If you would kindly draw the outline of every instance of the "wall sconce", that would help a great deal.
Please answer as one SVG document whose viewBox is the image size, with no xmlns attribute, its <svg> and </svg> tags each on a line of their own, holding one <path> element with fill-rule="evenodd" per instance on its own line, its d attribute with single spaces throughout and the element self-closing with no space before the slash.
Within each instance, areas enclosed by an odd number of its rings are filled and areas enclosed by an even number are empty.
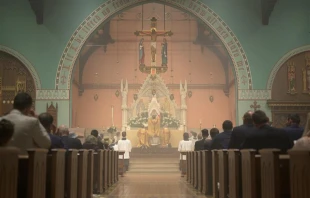
<svg viewBox="0 0 310 198">
<path fill-rule="evenodd" d="M 120 93 L 120 91 L 118 90 L 116 90 L 115 95 L 117 97 L 119 97 Z"/>
<path fill-rule="evenodd" d="M 97 101 L 99 97 L 98 94 L 95 94 L 94 96 L 94 100 Z"/>
<path fill-rule="evenodd" d="M 171 101 L 174 100 L 174 94 L 170 94 L 170 99 Z"/>
<path fill-rule="evenodd" d="M 213 95 L 209 96 L 209 99 L 211 103 L 214 101 L 214 97 L 212 96 Z"/>
<path fill-rule="evenodd" d="M 134 100 L 136 101 L 138 99 L 138 95 L 136 94 L 134 94 Z"/>
<path fill-rule="evenodd" d="M 188 92 L 187 94 L 190 99 L 192 96 L 192 91 L 188 91 Z"/>
</svg>

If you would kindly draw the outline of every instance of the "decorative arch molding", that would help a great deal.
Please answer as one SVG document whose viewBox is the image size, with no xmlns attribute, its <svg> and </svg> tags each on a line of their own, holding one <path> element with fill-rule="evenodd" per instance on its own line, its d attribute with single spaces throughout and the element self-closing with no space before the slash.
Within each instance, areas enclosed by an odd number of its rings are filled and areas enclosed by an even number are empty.
<svg viewBox="0 0 310 198">
<path fill-rule="evenodd" d="M 55 83 L 55 89 L 71 89 L 72 74 L 76 60 L 83 45 L 92 32 L 96 30 L 97 27 L 117 13 L 125 9 L 126 9 L 143 4 L 155 2 L 171 6 L 190 13 L 200 19 L 210 27 L 217 35 L 221 40 L 226 48 L 232 60 L 235 71 L 238 89 L 252 89 L 252 79 L 248 60 L 244 51 L 239 41 L 232 31 L 224 21 L 212 10 L 205 4 L 198 0 L 108 0 L 101 5 L 90 14 L 78 27 L 69 40 L 61 57 L 56 74 Z"/>
<path fill-rule="evenodd" d="M 41 89 L 41 82 L 39 77 L 34 67 L 33 66 L 23 55 L 16 51 L 12 49 L 2 45 L 0 45 L 0 51 L 6 52 L 7 53 L 13 56 L 23 63 L 30 73 L 34 81 L 36 90 Z"/>
<path fill-rule="evenodd" d="M 304 46 L 297 48 L 294 49 L 285 54 L 274 66 L 269 76 L 267 84 L 267 89 L 270 90 L 272 89 L 272 86 L 277 73 L 281 66 L 288 60 L 293 56 L 300 53 L 307 51 L 310 51 L 310 45 L 305 45 L 307 46 Z"/>
</svg>

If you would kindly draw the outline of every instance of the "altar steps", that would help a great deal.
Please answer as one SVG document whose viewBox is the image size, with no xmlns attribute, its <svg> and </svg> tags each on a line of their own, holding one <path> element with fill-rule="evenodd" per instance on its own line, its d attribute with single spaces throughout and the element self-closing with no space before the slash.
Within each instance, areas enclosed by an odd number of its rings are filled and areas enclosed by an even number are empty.
<svg viewBox="0 0 310 198">
<path fill-rule="evenodd" d="M 142 173 L 140 174 L 149 173 L 179 173 L 179 162 L 178 158 L 166 159 L 168 158 L 151 158 L 147 159 L 137 158 L 133 158 L 135 159 L 130 159 L 130 164 L 128 174 L 133 173 Z"/>
</svg>

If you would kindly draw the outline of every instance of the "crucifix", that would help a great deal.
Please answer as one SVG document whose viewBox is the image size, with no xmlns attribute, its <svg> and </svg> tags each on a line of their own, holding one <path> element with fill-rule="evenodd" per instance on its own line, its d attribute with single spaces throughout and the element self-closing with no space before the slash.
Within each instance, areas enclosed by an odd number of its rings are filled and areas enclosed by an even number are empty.
<svg viewBox="0 0 310 198">
<path fill-rule="evenodd" d="M 253 108 L 255 112 L 257 110 L 261 107 L 257 102 L 258 101 L 254 101 L 252 105 L 250 105 L 250 108 Z"/>
<path fill-rule="evenodd" d="M 161 30 L 157 30 L 157 19 L 154 17 L 152 17 L 151 20 L 151 26 L 150 30 L 146 30 L 136 31 L 133 33 L 137 36 L 151 36 L 151 66 L 156 66 L 156 45 L 157 37 L 160 36 L 171 36 L 174 34 L 170 31 Z M 142 63 L 140 60 L 140 64 L 144 64 L 144 59 Z M 141 45 L 142 45 L 143 41 L 142 39 L 141 38 L 142 42 L 140 40 Z M 144 56 L 144 50 L 143 52 L 143 58 Z M 141 47 L 139 48 L 143 47 L 144 46 L 139 46 Z"/>
</svg>

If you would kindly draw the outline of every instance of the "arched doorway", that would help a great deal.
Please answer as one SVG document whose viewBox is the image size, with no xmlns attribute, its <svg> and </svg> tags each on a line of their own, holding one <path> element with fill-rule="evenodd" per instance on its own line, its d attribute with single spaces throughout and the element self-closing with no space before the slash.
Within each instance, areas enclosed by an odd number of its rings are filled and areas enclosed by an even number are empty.
<svg viewBox="0 0 310 198">
<path fill-rule="evenodd" d="M 21 60 L 10 54 L 0 49 L 0 107 L 0 115 L 6 114 L 8 112 L 12 109 L 13 102 L 15 95 L 19 92 L 26 92 L 30 94 L 35 101 L 36 95 L 36 84 L 34 79 L 32 75 L 25 64 L 22 63 Z M 35 105 L 33 103 L 33 108 Z"/>
<path fill-rule="evenodd" d="M 306 46 L 292 50 L 287 54 L 277 63 L 272 72 L 267 85 L 271 87 L 271 99 L 267 102 L 270 108 L 271 108 L 273 125 L 277 127 L 284 127 L 287 120 L 287 116 L 290 114 L 296 113 L 300 114 L 302 127 L 305 123 L 307 114 L 310 110 L 309 96 L 310 92 L 310 46 Z"/>
</svg>

